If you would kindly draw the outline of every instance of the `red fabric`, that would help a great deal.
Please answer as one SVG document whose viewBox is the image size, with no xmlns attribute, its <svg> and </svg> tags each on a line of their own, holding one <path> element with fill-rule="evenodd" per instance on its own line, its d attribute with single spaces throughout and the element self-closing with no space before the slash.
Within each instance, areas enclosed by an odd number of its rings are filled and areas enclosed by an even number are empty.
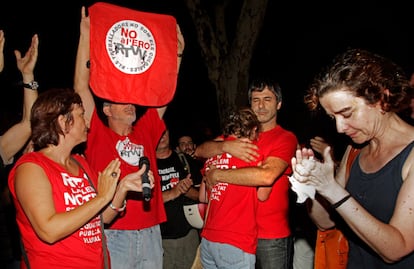
<svg viewBox="0 0 414 269">
<path fill-rule="evenodd" d="M 91 187 L 84 173 L 80 169 L 79 174 L 72 174 L 66 171 L 62 166 L 48 158 L 40 152 L 32 152 L 22 156 L 10 172 L 8 182 L 16 209 L 16 218 L 22 241 L 28 257 L 31 269 L 56 268 L 64 268 L 71 269 L 88 268 L 93 269 L 104 268 L 104 260 L 102 242 L 102 234 L 100 223 L 100 215 L 94 218 L 68 236 L 52 244 L 45 243 L 38 237 L 24 211 L 16 197 L 15 182 L 15 178 L 16 168 L 22 164 L 30 162 L 36 164 L 42 168 L 46 174 L 50 182 L 52 190 L 53 200 L 57 213 L 63 213 L 79 207 L 96 196 L 95 189 Z M 86 172 L 91 179 L 97 179 L 97 174 L 90 169 L 86 160 L 79 156 L 73 155 L 84 168 Z M 25 268 L 23 260 L 20 265 Z"/>
<path fill-rule="evenodd" d="M 99 2 L 94 4 L 88 9 L 90 18 L 90 85 L 93 92 L 98 96 L 118 103 L 130 103 L 147 106 L 164 106 L 172 99 L 175 92 L 177 80 L 177 41 L 176 20 L 173 16 L 142 12 L 106 3 Z"/>
<path fill-rule="evenodd" d="M 279 125 L 277 127 L 265 132 L 260 132 L 259 136 L 258 145 L 265 157 L 276 157 L 281 159 L 288 163 L 289 165 L 284 174 L 277 179 L 273 185 L 269 198 L 265 202 L 259 201 L 257 213 L 258 234 L 258 238 L 263 239 L 285 238 L 291 234 L 289 223 L 288 211 L 289 205 L 289 182 L 288 177 L 292 172 L 291 165 L 291 159 L 295 154 L 298 142 L 296 136 L 292 133 L 284 129 Z"/>
</svg>

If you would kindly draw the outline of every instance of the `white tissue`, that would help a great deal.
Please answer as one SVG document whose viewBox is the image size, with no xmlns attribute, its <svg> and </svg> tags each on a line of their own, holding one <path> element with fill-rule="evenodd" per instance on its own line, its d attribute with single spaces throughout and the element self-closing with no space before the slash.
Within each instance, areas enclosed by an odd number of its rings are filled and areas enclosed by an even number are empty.
<svg viewBox="0 0 414 269">
<path fill-rule="evenodd" d="M 308 198 L 314 199 L 316 191 L 314 186 L 299 182 L 293 175 L 289 177 L 289 180 L 291 184 L 291 189 L 296 192 L 297 196 L 297 203 L 301 203 L 305 202 Z M 313 157 L 311 157 L 308 159 L 303 160 L 301 164 L 297 164 L 296 166 L 296 170 L 304 174 L 311 170 L 315 167 L 315 161 Z"/>
<path fill-rule="evenodd" d="M 305 183 L 298 182 L 294 176 L 289 176 L 289 180 L 291 184 L 291 189 L 296 192 L 297 196 L 297 203 L 304 203 L 307 199 L 308 198 L 314 199 L 316 191 L 314 186 L 305 184 Z"/>
</svg>

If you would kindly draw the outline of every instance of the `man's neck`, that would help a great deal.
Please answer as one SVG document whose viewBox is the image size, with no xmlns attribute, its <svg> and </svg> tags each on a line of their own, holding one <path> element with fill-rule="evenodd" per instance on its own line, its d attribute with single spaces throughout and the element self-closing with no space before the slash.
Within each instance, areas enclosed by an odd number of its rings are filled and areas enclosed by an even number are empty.
<svg viewBox="0 0 414 269">
<path fill-rule="evenodd" d="M 165 159 L 169 157 L 172 153 L 172 150 L 168 147 L 164 148 L 157 148 L 156 153 L 156 158 L 159 159 Z"/>
<path fill-rule="evenodd" d="M 278 125 L 276 121 L 277 120 L 273 120 L 265 123 L 261 123 L 261 132 L 265 132 L 273 129 Z"/>
<path fill-rule="evenodd" d="M 124 136 L 125 136 L 129 135 L 132 131 L 132 125 L 118 122 L 113 121 L 109 121 L 108 124 L 110 129 L 112 130 L 119 135 Z"/>
</svg>

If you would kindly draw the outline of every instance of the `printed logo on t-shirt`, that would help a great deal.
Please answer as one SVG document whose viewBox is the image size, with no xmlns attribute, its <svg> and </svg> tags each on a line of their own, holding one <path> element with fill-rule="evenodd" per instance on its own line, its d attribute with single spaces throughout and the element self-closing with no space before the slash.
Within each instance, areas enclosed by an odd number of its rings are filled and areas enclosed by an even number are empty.
<svg viewBox="0 0 414 269">
<path fill-rule="evenodd" d="M 68 191 L 64 192 L 64 202 L 66 207 L 66 211 L 69 211 L 81 205 L 95 197 L 96 193 L 92 186 L 85 184 L 85 179 L 77 177 L 73 177 L 65 173 L 61 173 L 62 181 L 63 181 L 63 185 L 68 187 Z"/>
<path fill-rule="evenodd" d="M 63 185 L 67 187 L 65 192 L 63 194 L 63 199 L 66 211 L 72 210 L 80 206 L 95 197 L 96 195 L 95 189 L 87 183 L 87 176 L 83 173 L 83 178 L 79 177 L 73 177 L 66 173 L 61 173 Z M 101 236 L 100 217 L 99 215 L 79 229 L 78 235 L 83 241 L 86 244 L 90 244 L 101 241 Z"/>
<path fill-rule="evenodd" d="M 220 201 L 220 197 L 223 195 L 226 190 L 228 186 L 228 183 L 217 183 L 211 190 L 210 200 L 213 201 Z"/>
<path fill-rule="evenodd" d="M 211 165 L 215 166 L 218 169 L 234 169 L 237 167 L 233 165 L 231 165 L 231 160 L 233 157 L 232 155 L 228 153 L 223 153 L 225 154 L 220 154 L 214 157 L 207 159 L 206 164 L 206 170 L 208 170 L 208 166 Z M 223 195 L 227 188 L 228 184 L 229 183 L 217 183 L 211 190 L 210 200 L 213 201 L 220 201 L 220 197 Z"/>
<path fill-rule="evenodd" d="M 219 169 L 235 169 L 236 167 L 235 165 L 231 165 L 231 160 L 233 157 L 232 155 L 228 153 L 223 153 L 225 154 L 220 154 L 218 155 L 207 159 L 205 165 L 206 169 L 208 169 L 208 166 L 212 165 Z"/>
<path fill-rule="evenodd" d="M 129 138 L 127 136 L 123 141 L 119 140 L 116 145 L 116 150 L 121 159 L 125 161 L 127 163 L 133 166 L 138 166 L 139 164 L 139 158 L 143 156 L 144 148 L 142 145 L 138 145 L 134 143 L 130 142 Z"/>
<path fill-rule="evenodd" d="M 80 228 L 78 234 L 83 240 L 84 244 L 89 244 L 102 241 L 101 240 L 101 228 L 100 217 L 99 215 L 96 217 L 91 221 Z"/>
<path fill-rule="evenodd" d="M 162 191 L 166 191 L 171 189 L 175 187 L 178 183 L 180 179 L 179 174 L 179 172 L 175 170 L 175 167 L 167 167 L 169 168 L 162 169 L 158 169 L 158 174 L 160 175 L 161 179 Z"/>
</svg>

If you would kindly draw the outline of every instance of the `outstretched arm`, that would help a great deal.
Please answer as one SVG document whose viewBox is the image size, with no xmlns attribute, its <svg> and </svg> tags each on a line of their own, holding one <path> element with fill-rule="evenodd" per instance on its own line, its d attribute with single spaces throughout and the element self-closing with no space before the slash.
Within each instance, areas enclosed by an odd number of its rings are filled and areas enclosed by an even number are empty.
<svg viewBox="0 0 414 269">
<path fill-rule="evenodd" d="M 87 64 L 90 58 L 90 20 L 89 16 L 86 16 L 86 10 L 84 6 L 81 9 L 80 34 L 77 53 L 75 66 L 74 79 L 74 89 L 81 97 L 85 111 L 85 118 L 89 121 L 91 120 L 92 114 L 95 108 L 95 104 L 93 96 L 91 91 L 89 87 L 89 82 L 90 72 L 89 68 Z"/>
<path fill-rule="evenodd" d="M 210 188 L 219 182 L 229 183 L 234 184 L 248 186 L 271 186 L 284 172 L 288 167 L 288 163 L 280 158 L 272 156 L 268 156 L 263 162 L 261 166 L 254 166 L 246 167 L 235 169 L 218 169 L 211 165 L 207 171 L 206 169 L 205 177 L 206 183 L 208 188 Z"/>
<path fill-rule="evenodd" d="M 0 138 L 0 145 L 2 158 L 4 163 L 9 163 L 15 154 L 20 150 L 21 150 L 29 138 L 31 133 L 30 122 L 30 117 L 31 107 L 37 98 L 38 94 L 37 88 L 29 89 L 31 88 L 24 87 L 24 95 L 22 121 L 14 125 L 3 134 Z M 38 53 L 38 45 L 39 41 L 36 33 L 32 38 L 30 46 L 23 58 L 19 50 L 15 50 L 15 53 L 17 66 L 22 75 L 22 80 L 25 85 L 34 81 L 34 69 L 37 61 Z M 0 35 L 0 50 L 3 45 L 1 39 L 1 32 Z"/>
<path fill-rule="evenodd" d="M 240 139 L 224 141 L 217 139 L 213 141 L 207 141 L 196 147 L 194 156 L 201 158 L 208 158 L 220 154 L 227 152 L 236 157 L 246 162 L 254 161 L 260 156 L 257 145 L 256 145 L 245 140 Z"/>
</svg>

